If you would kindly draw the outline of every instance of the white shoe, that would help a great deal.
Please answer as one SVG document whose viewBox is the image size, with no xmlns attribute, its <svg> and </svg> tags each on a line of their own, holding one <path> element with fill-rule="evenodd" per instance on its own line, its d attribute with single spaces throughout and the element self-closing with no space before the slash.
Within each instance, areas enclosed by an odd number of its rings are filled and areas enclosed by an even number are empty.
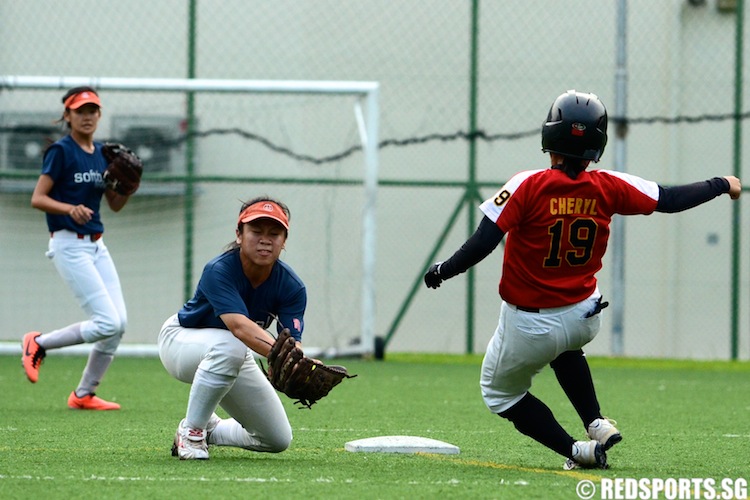
<svg viewBox="0 0 750 500">
<path fill-rule="evenodd" d="M 179 424 L 172 447 L 172 456 L 177 456 L 182 460 L 205 460 L 209 459 L 208 449 L 206 439 L 207 433 L 205 429 L 195 429 L 186 427 L 184 418 Z"/>
<path fill-rule="evenodd" d="M 613 420 L 604 417 L 596 419 L 588 426 L 587 433 L 590 439 L 598 441 L 602 446 L 605 451 L 610 449 L 613 446 L 622 440 L 622 436 L 618 429 L 614 426 L 618 423 Z"/>
<path fill-rule="evenodd" d="M 576 441 L 572 447 L 572 458 L 568 459 L 562 467 L 566 470 L 572 470 L 578 468 L 595 468 L 608 469 L 606 453 L 600 443 L 594 439 L 590 441 Z"/>
</svg>

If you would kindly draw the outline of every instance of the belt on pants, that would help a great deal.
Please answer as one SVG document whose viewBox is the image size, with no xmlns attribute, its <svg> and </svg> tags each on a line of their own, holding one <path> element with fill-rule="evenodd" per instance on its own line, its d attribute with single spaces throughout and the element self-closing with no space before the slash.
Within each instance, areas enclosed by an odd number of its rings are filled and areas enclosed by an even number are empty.
<svg viewBox="0 0 750 500">
<path fill-rule="evenodd" d="M 77 239 L 90 239 L 91 242 L 95 242 L 97 241 L 102 237 L 103 233 L 99 233 L 85 234 L 76 233 Z M 50 237 L 54 237 L 54 233 L 50 233 Z"/>
<path fill-rule="evenodd" d="M 532 308 L 520 306 L 516 306 L 516 310 L 517 309 L 521 311 L 532 313 L 539 313 L 541 309 L 537 308 Z"/>
<path fill-rule="evenodd" d="M 608 302 L 604 301 L 601 295 L 597 300 L 594 309 L 588 312 L 583 317 L 588 318 L 600 313 L 601 311 L 609 306 Z M 517 310 L 530 313 L 540 313 L 541 309 L 539 308 L 533 308 L 521 306 L 514 306 Z M 567 305 L 562 307 L 568 307 Z"/>
</svg>

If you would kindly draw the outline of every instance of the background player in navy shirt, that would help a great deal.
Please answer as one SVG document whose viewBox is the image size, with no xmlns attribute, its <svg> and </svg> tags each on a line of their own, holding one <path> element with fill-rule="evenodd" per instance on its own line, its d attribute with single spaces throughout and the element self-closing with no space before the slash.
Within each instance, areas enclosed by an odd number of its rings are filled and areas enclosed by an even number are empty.
<svg viewBox="0 0 750 500">
<path fill-rule="evenodd" d="M 208 445 L 231 446 L 262 452 L 281 452 L 288 448 L 292 438 L 291 426 L 278 395 L 256 362 L 252 351 L 266 357 L 275 340 L 266 330 L 276 319 L 277 331 L 288 327 L 300 346 L 307 300 L 305 285 L 291 268 L 278 259 L 288 237 L 289 210 L 282 202 L 262 196 L 245 203 L 240 210 L 236 231 L 236 239 L 227 250 L 206 264 L 192 299 L 165 322 L 158 337 L 159 355 L 167 371 L 178 380 L 192 384 L 185 417 L 178 426 L 171 454 L 183 460 L 209 459 Z M 222 420 L 214 412 L 219 405 L 232 417 Z"/>
<path fill-rule="evenodd" d="M 22 362 L 29 382 L 36 383 L 39 376 L 39 368 L 47 350 L 83 343 L 94 343 L 78 387 L 69 395 L 68 406 L 74 409 L 103 410 L 117 410 L 121 405 L 98 398 L 95 392 L 114 357 L 127 323 L 127 315 L 119 278 L 113 261 L 102 237 L 104 229 L 100 214 L 100 203 L 103 195 L 112 211 L 119 212 L 130 198 L 105 188 L 102 175 L 107 166 L 101 150 L 103 144 L 93 139 L 101 114 L 101 101 L 92 87 L 76 87 L 68 91 L 62 99 L 64 110 L 61 120 L 67 124 L 70 133 L 45 150 L 42 171 L 32 195 L 31 206 L 45 212 L 50 237 L 47 255 L 71 290 L 90 319 L 43 334 L 37 331 L 28 332 L 23 338 Z"/>
</svg>

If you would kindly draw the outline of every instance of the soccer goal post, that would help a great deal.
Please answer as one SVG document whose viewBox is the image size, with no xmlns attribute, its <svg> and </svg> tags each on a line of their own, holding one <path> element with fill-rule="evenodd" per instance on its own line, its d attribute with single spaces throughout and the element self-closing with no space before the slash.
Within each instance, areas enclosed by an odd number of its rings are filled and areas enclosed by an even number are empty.
<svg viewBox="0 0 750 500">
<path fill-rule="evenodd" d="M 184 95 L 186 100 L 185 136 L 181 139 L 186 143 L 183 171 L 166 177 L 182 186 L 185 202 L 184 289 L 185 299 L 192 293 L 194 266 L 192 253 L 194 234 L 192 226 L 192 191 L 194 183 L 206 176 L 195 175 L 190 136 L 196 130 L 196 121 L 191 104 L 193 96 L 204 94 L 283 94 L 304 96 L 312 94 L 346 96 L 354 96 L 353 115 L 356 132 L 363 154 L 361 224 L 361 276 L 361 330 L 359 340 L 347 346 L 328 349 L 328 355 L 371 355 L 375 349 L 375 323 L 376 207 L 378 183 L 379 83 L 363 81 L 248 80 L 156 78 L 132 78 L 65 76 L 12 76 L 0 76 L 0 91 L 65 90 L 79 86 L 90 86 L 98 90 L 159 93 L 176 93 Z M 13 172 L 0 173 L 3 179 L 14 179 Z M 218 181 L 230 183 L 231 177 Z M 292 183 L 294 179 L 284 179 L 284 183 Z M 311 178 L 299 179 L 310 184 Z M 208 176 L 217 181 L 216 175 Z"/>
</svg>

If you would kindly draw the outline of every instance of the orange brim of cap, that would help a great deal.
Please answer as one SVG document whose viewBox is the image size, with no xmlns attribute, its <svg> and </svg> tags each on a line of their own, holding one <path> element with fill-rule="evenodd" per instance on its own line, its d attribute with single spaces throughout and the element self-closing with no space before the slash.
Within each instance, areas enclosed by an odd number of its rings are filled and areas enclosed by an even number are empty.
<svg viewBox="0 0 750 500">
<path fill-rule="evenodd" d="M 289 230 L 289 223 L 287 215 L 278 204 L 270 201 L 262 201 L 249 206 L 239 215 L 238 224 L 247 223 L 262 218 L 266 218 L 271 219 L 281 224 L 285 229 Z"/>
<path fill-rule="evenodd" d="M 94 104 L 101 107 L 101 103 L 99 98 L 97 94 L 88 91 L 84 91 L 73 95 L 68 98 L 65 103 L 65 108 L 73 109 L 77 109 L 86 104 Z"/>
</svg>

